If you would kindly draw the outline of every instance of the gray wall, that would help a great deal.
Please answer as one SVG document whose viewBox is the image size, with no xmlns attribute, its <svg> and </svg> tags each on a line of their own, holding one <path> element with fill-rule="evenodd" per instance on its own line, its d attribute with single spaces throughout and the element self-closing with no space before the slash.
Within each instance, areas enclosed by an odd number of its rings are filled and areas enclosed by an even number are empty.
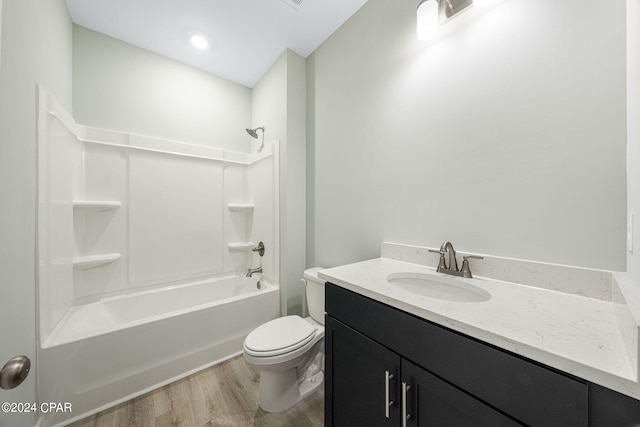
<svg viewBox="0 0 640 427">
<path fill-rule="evenodd" d="M 244 129 L 249 126 L 251 119 L 251 92 L 249 88 L 215 76 L 80 26 L 73 25 L 73 95 L 75 120 L 80 124 L 236 151 L 248 152 L 250 140 Z"/>
<path fill-rule="evenodd" d="M 281 141 L 280 224 L 280 260 L 281 304 L 282 314 L 301 314 L 304 310 L 304 288 L 300 283 L 306 262 L 306 107 L 306 63 L 304 59 L 292 51 L 287 49 L 270 68 L 252 89 L 252 127 L 265 126 L 265 144 L 278 140 Z M 259 142 L 253 142 L 253 150 L 257 149 Z"/>
<path fill-rule="evenodd" d="M 40 83 L 55 95 L 66 108 L 71 109 L 72 89 L 72 32 L 70 20 L 64 0 L 3 0 L 2 5 L 0 72 L 0 196 L 3 208 L 0 214 L 0 288 L 3 292 L 0 306 L 3 325 L 0 335 L 0 363 L 4 364 L 9 358 L 21 353 L 36 361 L 35 349 L 36 337 L 35 311 L 36 265 L 35 255 L 36 169 L 36 83 Z M 25 384 L 5 395 L 5 400 L 16 402 L 36 402 L 36 369 L 33 369 Z M 15 414 L 0 414 L 0 426 L 34 426 L 35 413 Z"/>
<path fill-rule="evenodd" d="M 628 137 L 627 160 L 628 212 L 634 213 L 634 243 L 633 252 L 627 255 L 627 270 L 635 283 L 640 284 L 640 147 L 640 23 L 640 0 L 627 0 L 627 66 L 628 106 L 627 117 Z"/>
<path fill-rule="evenodd" d="M 550 262 L 621 270 L 625 270 L 626 171 L 625 3 L 572 0 L 498 0 L 488 8 L 470 10 L 442 27 L 437 40 L 419 43 L 415 36 L 415 1 L 371 0 L 312 55 L 308 63 L 310 168 L 313 172 L 309 185 L 310 263 L 331 266 L 378 256 L 380 240 L 437 247 L 445 240 L 451 240 L 458 250 Z"/>
</svg>

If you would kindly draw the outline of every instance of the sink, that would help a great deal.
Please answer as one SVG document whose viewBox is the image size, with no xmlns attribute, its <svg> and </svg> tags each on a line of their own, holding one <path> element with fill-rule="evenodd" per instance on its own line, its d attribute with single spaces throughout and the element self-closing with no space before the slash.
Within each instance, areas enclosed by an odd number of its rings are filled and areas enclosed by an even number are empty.
<svg viewBox="0 0 640 427">
<path fill-rule="evenodd" d="M 442 300 L 458 302 L 484 302 L 491 299 L 491 295 L 486 291 L 474 285 L 450 278 L 443 278 L 441 282 L 436 276 L 426 274 L 407 272 L 389 274 L 386 279 L 389 283 L 402 289 L 419 295 Z"/>
</svg>

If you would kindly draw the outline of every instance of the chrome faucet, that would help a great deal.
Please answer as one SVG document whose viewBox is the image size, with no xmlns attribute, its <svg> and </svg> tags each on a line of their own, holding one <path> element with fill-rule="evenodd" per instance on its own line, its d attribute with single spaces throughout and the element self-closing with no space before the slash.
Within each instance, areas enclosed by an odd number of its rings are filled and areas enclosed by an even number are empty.
<svg viewBox="0 0 640 427">
<path fill-rule="evenodd" d="M 258 252 L 258 256 L 259 254 L 261 259 L 264 255 L 264 243 L 260 242 L 255 248 L 251 249 L 254 252 Z M 245 277 L 249 277 L 253 276 L 254 273 L 262 273 L 262 265 L 259 266 L 261 267 L 255 268 L 250 268 Z M 262 264 L 262 260 L 260 260 L 260 264 Z M 248 133 L 249 129 L 247 129 Z"/>
<path fill-rule="evenodd" d="M 436 272 L 468 278 L 473 278 L 469 265 L 469 258 L 479 259 L 483 259 L 483 257 L 474 255 L 464 255 L 461 269 L 458 268 L 456 253 L 451 242 L 447 241 L 441 245 L 440 250 L 435 250 L 429 249 L 429 252 L 439 253 L 440 257 Z M 449 263 L 447 264 L 445 257 L 448 252 L 449 258 Z"/>
<path fill-rule="evenodd" d="M 265 247 L 262 241 L 260 241 L 258 245 L 254 248 L 251 250 L 254 252 L 258 252 L 259 256 L 263 258 L 265 251 Z M 262 266 L 259 267 L 254 269 L 249 268 L 246 277 L 251 277 L 255 273 L 262 273 Z M 262 264 L 262 261 L 259 263 Z M 246 130 L 249 131 L 249 129 Z"/>
<path fill-rule="evenodd" d="M 442 252 L 448 252 L 449 256 L 449 261 L 448 266 L 448 270 L 459 271 L 456 256 L 456 252 L 451 242 L 450 241 L 446 241 L 441 245 L 440 250 Z"/>
<path fill-rule="evenodd" d="M 262 267 L 257 267 L 259 268 L 252 269 L 248 269 L 248 271 L 245 277 L 252 277 L 253 274 L 258 273 L 262 273 L 263 270 Z"/>
</svg>

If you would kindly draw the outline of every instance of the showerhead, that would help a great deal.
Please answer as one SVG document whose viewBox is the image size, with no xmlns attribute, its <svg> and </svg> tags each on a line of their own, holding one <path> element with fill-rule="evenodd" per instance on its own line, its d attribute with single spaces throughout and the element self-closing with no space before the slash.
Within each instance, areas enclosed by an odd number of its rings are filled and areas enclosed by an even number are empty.
<svg viewBox="0 0 640 427">
<path fill-rule="evenodd" d="M 257 131 L 262 129 L 262 141 L 261 145 L 258 149 L 258 152 L 262 151 L 264 147 L 264 134 L 265 130 L 264 126 L 253 129 L 251 129 L 247 128 L 246 130 L 249 135 L 254 139 L 258 139 Z"/>
<path fill-rule="evenodd" d="M 263 137 L 264 135 L 264 127 L 257 127 L 259 128 L 251 129 L 247 128 L 246 130 L 247 132 L 252 138 L 257 139 L 258 137 L 257 132 L 258 130 L 262 130 L 263 132 Z"/>
</svg>

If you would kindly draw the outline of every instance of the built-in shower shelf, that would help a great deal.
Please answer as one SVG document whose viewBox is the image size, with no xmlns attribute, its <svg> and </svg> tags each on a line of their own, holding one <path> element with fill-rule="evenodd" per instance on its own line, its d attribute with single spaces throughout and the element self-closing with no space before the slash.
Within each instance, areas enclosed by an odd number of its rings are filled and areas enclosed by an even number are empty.
<svg viewBox="0 0 640 427">
<path fill-rule="evenodd" d="M 122 204 L 118 201 L 94 201 L 78 200 L 73 202 L 74 209 L 85 211 L 91 211 L 96 212 L 110 210 L 120 208 Z"/>
<path fill-rule="evenodd" d="M 94 268 L 102 266 L 113 262 L 117 260 L 122 256 L 118 253 L 113 253 L 111 254 L 106 254 L 78 257 L 73 260 L 74 269 L 78 270 L 82 270 Z"/>
<path fill-rule="evenodd" d="M 227 206 L 229 210 L 234 212 L 251 213 L 254 211 L 255 205 L 253 204 L 245 204 L 233 203 L 229 203 Z"/>
<path fill-rule="evenodd" d="M 231 242 L 233 243 L 228 243 L 228 249 L 231 251 L 250 251 L 257 245 L 253 242 Z"/>
</svg>

